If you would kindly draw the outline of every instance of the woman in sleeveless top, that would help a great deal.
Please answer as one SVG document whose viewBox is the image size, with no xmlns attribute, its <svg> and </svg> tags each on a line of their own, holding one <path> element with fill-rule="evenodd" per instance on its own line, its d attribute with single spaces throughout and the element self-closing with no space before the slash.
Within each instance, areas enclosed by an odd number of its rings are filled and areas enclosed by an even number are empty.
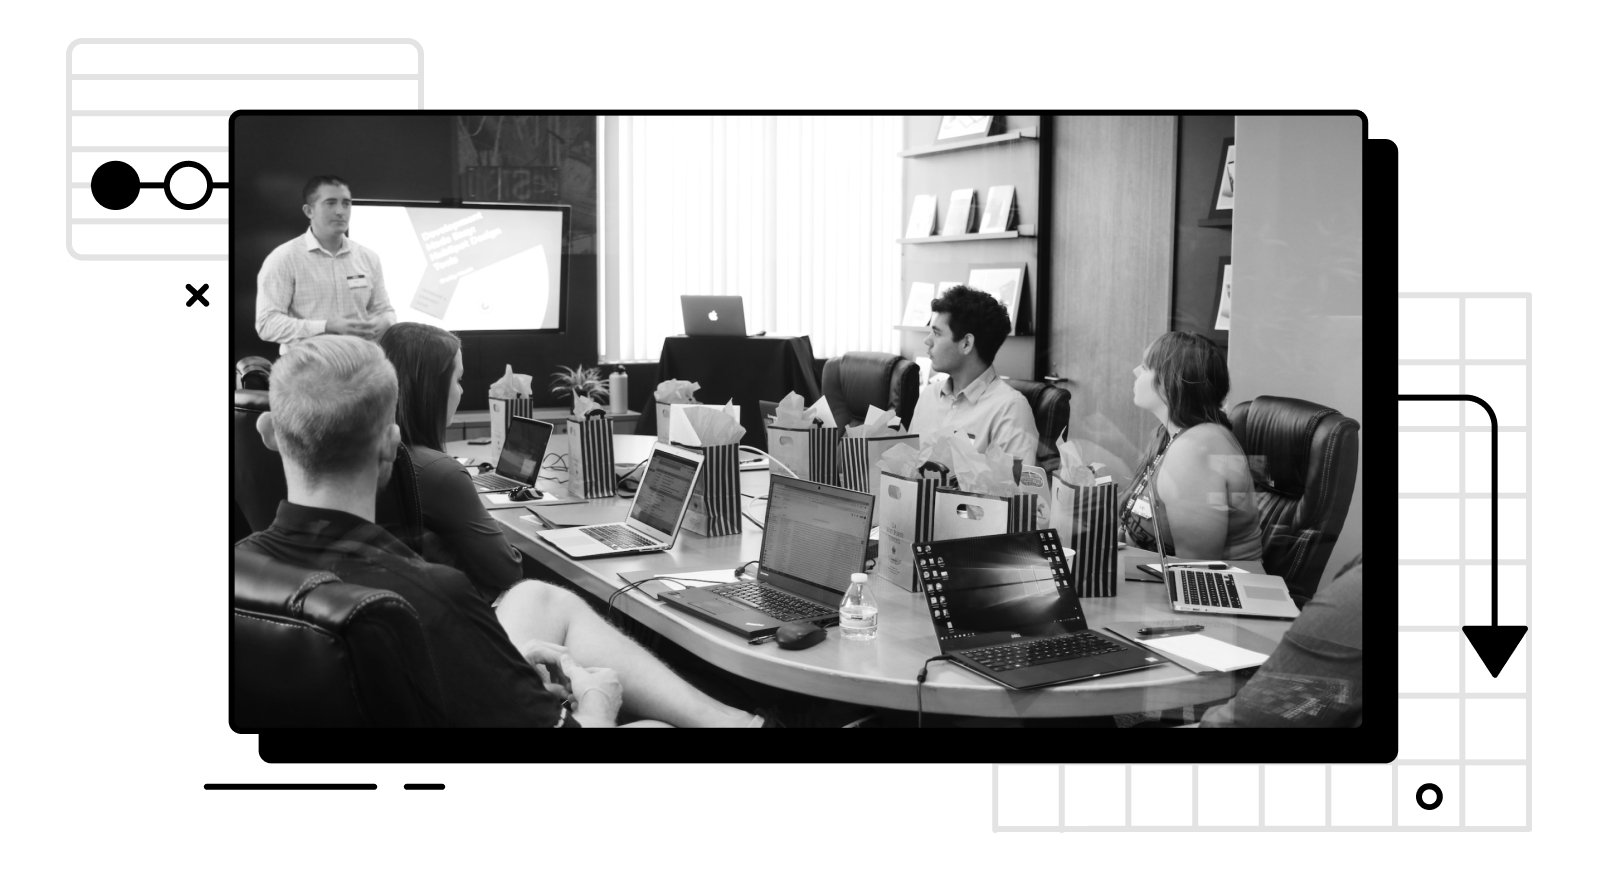
<svg viewBox="0 0 1600 873">
<path fill-rule="evenodd" d="M 1130 545 L 1156 551 L 1154 514 L 1158 512 L 1162 541 L 1169 557 L 1190 559 L 1259 560 L 1262 555 L 1262 536 L 1248 460 L 1233 434 L 1222 405 L 1230 387 L 1226 362 L 1220 350 L 1206 338 L 1192 332 L 1169 332 L 1152 343 L 1134 371 L 1134 403 L 1157 419 L 1151 447 L 1131 485 L 1121 511 L 1122 527 Z"/>
<path fill-rule="evenodd" d="M 499 594 L 523 579 L 521 556 L 480 501 L 468 471 L 443 451 L 445 431 L 459 404 L 463 369 L 460 340 L 452 333 L 430 325 L 401 321 L 385 331 L 379 343 L 396 370 L 399 388 L 396 416 L 404 443 L 410 451 L 416 473 L 425 529 L 436 538 L 424 558 L 462 570 L 486 600 L 494 601 Z"/>
</svg>

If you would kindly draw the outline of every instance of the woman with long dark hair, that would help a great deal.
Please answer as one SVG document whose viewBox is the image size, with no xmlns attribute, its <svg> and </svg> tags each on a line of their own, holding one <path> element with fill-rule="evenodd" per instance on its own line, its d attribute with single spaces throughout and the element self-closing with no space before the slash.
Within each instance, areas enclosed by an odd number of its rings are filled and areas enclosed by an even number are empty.
<svg viewBox="0 0 1600 873">
<path fill-rule="evenodd" d="M 523 579 L 521 556 L 482 504 L 467 470 L 443 451 L 445 432 L 458 407 L 462 392 L 460 381 L 464 371 L 459 338 L 442 328 L 403 321 L 386 330 L 379 343 L 397 371 L 399 387 L 396 415 L 403 441 L 409 450 L 416 470 L 425 528 L 436 537 L 445 554 L 426 557 L 461 569 L 486 598 L 491 600 Z"/>
<path fill-rule="evenodd" d="M 1121 515 L 1123 529 L 1131 545 L 1155 551 L 1155 515 L 1159 513 L 1163 540 L 1168 556 L 1199 559 L 1258 560 L 1262 557 L 1262 535 L 1248 459 L 1234 436 L 1222 406 L 1230 387 L 1227 365 L 1221 351 L 1207 338 L 1191 332 L 1169 332 L 1150 344 L 1134 371 L 1133 402 L 1158 420 L 1147 453 L 1123 503 Z"/>
</svg>

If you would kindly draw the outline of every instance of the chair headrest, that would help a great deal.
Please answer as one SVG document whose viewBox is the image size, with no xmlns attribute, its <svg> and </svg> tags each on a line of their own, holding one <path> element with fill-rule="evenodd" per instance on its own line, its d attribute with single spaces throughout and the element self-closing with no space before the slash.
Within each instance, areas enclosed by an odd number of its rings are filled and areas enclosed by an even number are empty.
<svg viewBox="0 0 1600 873">
<path fill-rule="evenodd" d="M 1265 471 L 1274 487 L 1287 491 L 1303 491 L 1314 448 L 1313 441 L 1319 426 L 1331 416 L 1343 418 L 1337 410 L 1305 400 L 1272 396 L 1261 396 L 1236 406 L 1234 416 L 1242 420 L 1234 422 L 1236 432 L 1247 455 L 1266 458 L 1271 468 Z"/>
<path fill-rule="evenodd" d="M 263 357 L 257 356 L 249 356 L 240 359 L 235 365 L 236 381 L 236 388 L 243 388 L 264 390 L 269 387 L 270 374 L 272 363 Z"/>
<path fill-rule="evenodd" d="M 254 412 L 265 412 L 270 410 L 268 391 L 259 389 L 235 389 L 233 393 L 233 405 L 235 409 Z"/>
<path fill-rule="evenodd" d="M 363 609 L 376 604 L 401 606 L 408 611 L 413 611 L 405 599 L 392 592 L 343 582 L 334 573 L 289 565 L 253 551 L 236 547 L 234 551 L 233 606 L 238 609 L 303 620 L 325 627 L 342 627 Z"/>
</svg>

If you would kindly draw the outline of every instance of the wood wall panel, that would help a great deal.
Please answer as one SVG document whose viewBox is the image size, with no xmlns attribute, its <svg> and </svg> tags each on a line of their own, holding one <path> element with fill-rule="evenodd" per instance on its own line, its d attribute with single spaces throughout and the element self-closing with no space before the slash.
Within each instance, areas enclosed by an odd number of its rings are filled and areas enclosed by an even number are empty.
<svg viewBox="0 0 1600 873">
<path fill-rule="evenodd" d="M 1054 118 L 1053 226 L 1049 240 L 1052 275 L 1049 336 L 1050 375 L 1064 377 L 1074 400 L 1070 436 L 1097 444 L 1119 474 L 1136 461 L 1153 422 L 1132 404 L 1132 369 L 1148 343 L 1167 329 L 1170 319 L 1176 183 L 1176 118 L 1172 116 L 1062 116 Z"/>
</svg>

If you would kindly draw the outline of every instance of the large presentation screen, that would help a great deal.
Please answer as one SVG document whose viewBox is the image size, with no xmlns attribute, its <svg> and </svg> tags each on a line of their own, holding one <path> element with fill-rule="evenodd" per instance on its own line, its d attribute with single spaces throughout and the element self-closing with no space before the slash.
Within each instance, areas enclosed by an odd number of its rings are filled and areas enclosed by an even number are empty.
<svg viewBox="0 0 1600 873">
<path fill-rule="evenodd" d="M 381 260 L 386 288 L 399 320 L 421 322 L 456 331 L 562 330 L 564 313 L 562 259 L 567 231 L 568 208 L 554 205 L 502 205 L 435 206 L 356 201 L 350 224 L 350 238 L 375 251 Z"/>
</svg>

